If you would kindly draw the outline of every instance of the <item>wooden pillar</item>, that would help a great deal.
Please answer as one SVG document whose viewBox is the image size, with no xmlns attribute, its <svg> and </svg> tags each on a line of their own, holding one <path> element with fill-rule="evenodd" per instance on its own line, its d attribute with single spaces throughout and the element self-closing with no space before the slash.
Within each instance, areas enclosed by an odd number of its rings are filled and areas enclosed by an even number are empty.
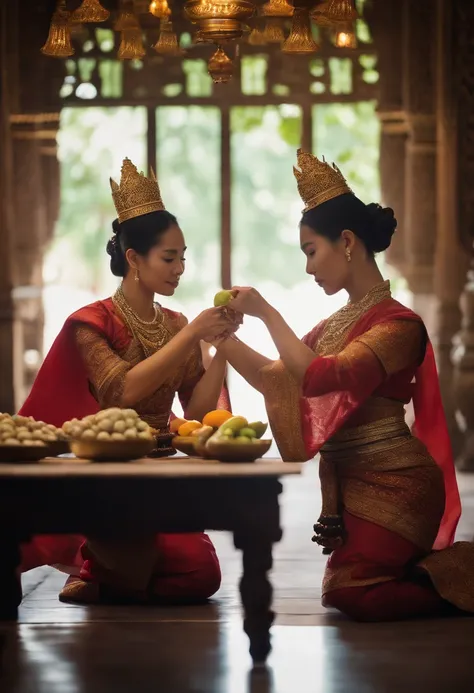
<svg viewBox="0 0 474 693">
<path fill-rule="evenodd" d="M 12 242 L 13 264 L 13 296 L 16 318 L 15 345 L 17 356 L 15 363 L 15 408 L 21 405 L 27 395 L 42 359 L 44 320 L 42 298 L 42 276 L 44 251 L 53 234 L 54 226 L 58 216 L 60 187 L 56 140 L 59 123 L 60 100 L 59 93 L 64 76 L 64 61 L 42 56 L 38 50 L 47 35 L 51 14 L 50 1 L 39 0 L 33 8 L 30 3 L 3 3 L 15 7 L 16 16 L 10 19 L 9 31 L 14 35 L 12 41 L 18 47 L 10 71 L 10 79 L 18 87 L 9 114 L 12 140 L 12 187 L 11 194 L 15 215 L 14 237 Z"/>
<path fill-rule="evenodd" d="M 437 231 L 436 198 L 436 117 L 435 113 L 436 61 L 436 11 L 432 0 L 419 0 L 412 2 L 405 0 L 403 7 L 403 101 L 408 127 L 408 136 L 406 144 L 405 175 L 405 239 L 406 258 L 404 275 L 414 296 L 414 308 L 421 314 L 430 330 L 434 325 L 434 309 L 433 276 Z"/>
<path fill-rule="evenodd" d="M 383 203 L 394 209 L 398 222 L 398 228 L 387 254 L 387 259 L 403 276 L 406 262 L 405 203 L 405 162 L 408 125 L 404 110 L 403 93 L 402 53 L 403 43 L 403 3 L 398 0 L 386 0 L 382 2 L 374 2 L 367 10 L 367 16 L 374 39 L 378 57 L 378 65 L 380 76 L 378 113 L 381 124 L 380 147 L 380 172 Z"/>
<path fill-rule="evenodd" d="M 42 277 L 44 252 L 52 237 L 59 210 L 59 167 L 56 140 L 59 123 L 59 113 L 16 113 L 10 117 L 13 143 L 13 172 L 16 231 L 13 244 L 15 284 L 14 295 L 17 320 L 16 345 L 22 356 L 22 368 L 17 380 L 16 392 L 17 404 L 21 405 L 28 393 L 43 357 L 44 314 L 42 297 L 43 281 Z"/>
<path fill-rule="evenodd" d="M 221 284 L 223 288 L 230 289 L 232 285 L 231 258 L 232 237 L 231 226 L 231 142 L 230 119 L 230 110 L 228 106 L 221 109 Z"/>
<path fill-rule="evenodd" d="M 467 471 L 474 471 L 474 254 L 473 250 L 474 234 L 474 52 L 472 40 L 474 33 L 474 6 L 471 0 L 457 0 L 453 5 L 452 39 L 453 45 L 453 62 L 451 66 L 450 77 L 453 83 L 453 95 L 455 114 L 455 125 L 456 139 L 454 152 L 455 160 L 455 178 L 457 226 L 460 237 L 471 256 L 471 266 L 467 274 L 467 280 L 461 298 L 462 323 L 460 332 L 456 335 L 453 355 L 455 378 L 455 401 L 457 418 L 463 438 L 463 447 L 457 461 L 460 469 Z"/>
<path fill-rule="evenodd" d="M 0 230 L 2 249 L 2 270 L 0 274 L 0 359 L 1 367 L 0 390 L 0 411 L 7 412 L 13 412 L 15 403 L 14 394 L 14 333 L 15 329 L 14 310 L 12 295 L 13 282 L 12 267 L 12 251 L 11 244 L 14 232 L 14 220 L 12 200 L 12 160 L 10 126 L 9 120 L 10 114 L 10 98 L 11 94 L 8 74 L 10 65 L 9 46 L 9 9 L 6 3 L 0 3 L 0 10 Z"/>
<path fill-rule="evenodd" d="M 453 385 L 454 371 L 451 355 L 453 338 L 459 329 L 461 320 L 459 301 L 468 267 L 468 255 L 461 244 L 458 232 L 456 152 L 456 115 L 454 107 L 454 94 L 452 74 L 452 58 L 454 48 L 452 38 L 452 0 L 437 0 L 436 6 L 437 16 L 437 99 L 436 103 L 438 152 L 437 167 L 437 245 L 435 259 L 434 288 L 436 300 L 435 315 L 435 327 L 432 337 L 435 347 L 442 395 L 455 456 L 460 453 L 462 445 L 462 435 L 456 421 L 456 411 L 455 394 Z"/>
</svg>

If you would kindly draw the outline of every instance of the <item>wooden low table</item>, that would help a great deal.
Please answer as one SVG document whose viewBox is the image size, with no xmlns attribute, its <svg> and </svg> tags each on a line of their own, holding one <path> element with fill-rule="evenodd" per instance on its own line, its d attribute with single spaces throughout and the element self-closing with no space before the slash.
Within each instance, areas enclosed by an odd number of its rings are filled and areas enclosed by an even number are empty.
<svg viewBox="0 0 474 693">
<path fill-rule="evenodd" d="M 93 463 L 82 459 L 46 459 L 38 464 L 0 464 L 0 620 L 15 620 L 22 595 L 17 575 L 20 558 L 19 544 L 36 534 L 71 533 L 110 539 L 123 538 L 132 539 L 154 532 L 193 532 L 205 530 L 224 530 L 233 532 L 235 546 L 243 552 L 243 574 L 239 585 L 244 612 L 244 629 L 250 640 L 250 653 L 255 663 L 265 662 L 270 650 L 270 629 L 274 616 L 271 609 L 272 587 L 267 574 L 272 566 L 272 546 L 281 539 L 279 496 L 282 489 L 279 478 L 284 475 L 301 473 L 301 465 L 274 459 L 261 460 L 254 463 L 224 463 L 191 458 L 144 459 L 128 463 Z"/>
</svg>

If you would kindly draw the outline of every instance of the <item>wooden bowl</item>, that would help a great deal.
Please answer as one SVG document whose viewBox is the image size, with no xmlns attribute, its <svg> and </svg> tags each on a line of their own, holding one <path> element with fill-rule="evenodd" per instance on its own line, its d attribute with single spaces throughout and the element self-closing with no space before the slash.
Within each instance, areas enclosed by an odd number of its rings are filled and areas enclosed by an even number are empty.
<svg viewBox="0 0 474 693">
<path fill-rule="evenodd" d="M 69 441 L 63 440 L 58 440 L 47 444 L 48 452 L 48 456 L 55 457 L 64 454 L 70 453 L 70 446 Z"/>
<path fill-rule="evenodd" d="M 259 440 L 249 441 L 249 443 L 236 443 L 224 441 L 220 442 L 214 441 L 210 447 L 205 449 L 204 456 L 208 459 L 216 459 L 222 462 L 254 462 L 268 452 L 272 444 L 272 439 L 267 439 L 263 440 Z"/>
<path fill-rule="evenodd" d="M 77 439 L 70 441 L 70 448 L 72 453 L 79 458 L 97 461 L 128 461 L 138 459 L 147 456 L 156 446 L 155 440 L 137 439 L 132 439 L 120 441 L 111 440 L 111 441 Z"/>
<path fill-rule="evenodd" d="M 12 446 L 0 445 L 0 463 L 19 462 L 27 462 L 38 461 L 49 456 L 49 448 L 46 446 L 28 446 L 24 445 Z"/>
<path fill-rule="evenodd" d="M 172 440 L 172 447 L 181 452 L 189 456 L 194 457 L 198 456 L 196 452 L 195 445 L 197 438 L 190 436 L 175 436 Z"/>
</svg>

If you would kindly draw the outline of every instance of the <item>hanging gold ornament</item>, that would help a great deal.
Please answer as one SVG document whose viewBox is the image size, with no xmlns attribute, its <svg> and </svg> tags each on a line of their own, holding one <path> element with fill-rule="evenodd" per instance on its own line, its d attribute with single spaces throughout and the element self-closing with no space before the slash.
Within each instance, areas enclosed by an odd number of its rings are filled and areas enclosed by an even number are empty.
<svg viewBox="0 0 474 693">
<path fill-rule="evenodd" d="M 339 27 L 336 33 L 335 38 L 335 43 L 336 47 L 341 48 L 353 49 L 357 48 L 357 39 L 356 34 L 354 28 L 352 24 L 347 24 L 347 25 Z"/>
<path fill-rule="evenodd" d="M 327 4 L 327 8 L 325 8 L 324 13 L 327 19 L 334 25 L 341 24 L 345 24 L 349 22 L 353 22 L 358 16 L 358 14 L 354 4 L 354 0 L 328 0 Z"/>
<path fill-rule="evenodd" d="M 281 44 L 285 41 L 285 36 L 284 29 L 281 22 L 278 18 L 268 18 L 264 28 L 263 35 L 266 44 Z"/>
<path fill-rule="evenodd" d="M 153 47 L 156 52 L 161 55 L 178 56 L 184 54 L 179 45 L 177 36 L 173 29 L 172 22 L 166 19 L 162 19 L 160 26 L 160 33 L 158 41 Z"/>
<path fill-rule="evenodd" d="M 118 17 L 113 27 L 115 31 L 121 32 L 126 30 L 139 29 L 140 27 L 138 19 L 134 11 L 133 0 L 121 0 Z"/>
<path fill-rule="evenodd" d="M 290 34 L 282 46 L 282 53 L 297 55 L 311 54 L 319 50 L 319 46 L 314 40 L 312 34 L 310 17 L 308 9 L 299 8 L 295 8 Z"/>
<path fill-rule="evenodd" d="M 171 11 L 168 4 L 167 0 L 151 0 L 149 7 L 149 12 L 154 16 L 160 19 L 165 19 L 171 15 Z"/>
<path fill-rule="evenodd" d="M 53 57 L 68 57 L 74 54 L 74 49 L 71 42 L 70 19 L 70 14 L 67 10 L 65 0 L 58 0 L 52 19 L 47 40 L 43 47 L 41 48 L 41 52 L 45 55 Z"/>
<path fill-rule="evenodd" d="M 205 37 L 203 37 L 201 30 L 197 30 L 194 34 L 193 39 L 193 43 L 194 45 L 207 42 Z"/>
<path fill-rule="evenodd" d="M 248 37 L 248 44 L 256 46 L 262 46 L 267 44 L 265 37 L 263 29 L 259 26 L 255 26 Z"/>
<path fill-rule="evenodd" d="M 242 37 L 245 29 L 243 22 L 251 17 L 255 11 L 255 5 L 249 0 L 234 0 L 230 2 L 226 0 L 187 0 L 184 9 L 185 15 L 190 22 L 198 24 L 202 37 L 208 40 L 219 44 L 223 41 L 238 39 Z"/>
<path fill-rule="evenodd" d="M 100 23 L 106 21 L 111 13 L 102 6 L 99 0 L 83 0 L 82 4 L 71 14 L 71 22 L 76 23 Z"/>
<path fill-rule="evenodd" d="M 327 15 L 327 11 L 329 4 L 329 0 L 325 0 L 312 9 L 310 14 L 311 18 L 318 26 L 325 27 L 332 27 L 334 23 L 329 18 Z"/>
<path fill-rule="evenodd" d="M 121 32 L 121 42 L 119 48 L 117 57 L 121 60 L 134 60 L 144 58 L 146 51 L 143 45 L 143 36 L 140 28 L 136 29 L 126 29 Z"/>
<path fill-rule="evenodd" d="M 234 67 L 232 61 L 221 47 L 219 45 L 208 63 L 208 72 L 212 79 L 214 84 L 221 84 L 229 82 L 232 79 Z"/>
<path fill-rule="evenodd" d="M 267 17 L 289 18 L 293 16 L 294 12 L 294 6 L 287 1 L 289 0 L 270 0 L 264 4 L 261 9 L 261 15 Z"/>
</svg>

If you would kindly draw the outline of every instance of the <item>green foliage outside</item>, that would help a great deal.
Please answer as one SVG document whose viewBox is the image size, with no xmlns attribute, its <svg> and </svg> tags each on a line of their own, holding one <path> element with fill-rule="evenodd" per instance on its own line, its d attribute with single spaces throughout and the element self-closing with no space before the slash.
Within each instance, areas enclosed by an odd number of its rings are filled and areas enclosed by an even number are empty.
<svg viewBox="0 0 474 693">
<path fill-rule="evenodd" d="M 276 107 L 234 107 L 231 112 L 233 275 L 235 282 L 276 281 L 288 287 L 301 280 L 304 264 L 298 245 L 298 224 L 301 206 L 292 171 L 301 137 L 301 112 L 295 104 Z M 110 193 L 109 176 L 118 177 L 122 158 L 129 155 L 142 169 L 145 165 L 146 137 L 146 114 L 142 108 L 63 109 L 60 140 L 60 155 L 62 163 L 62 198 L 60 218 L 50 253 L 61 256 L 61 270 L 71 281 L 100 293 L 110 285 L 105 244 L 111 233 L 110 225 L 115 215 Z M 220 193 L 220 114 L 217 108 L 195 106 L 187 108 L 167 106 L 157 109 L 158 157 L 158 175 L 165 205 L 178 216 L 189 245 L 187 279 L 180 292 L 184 301 L 187 293 L 194 296 L 219 283 Z M 315 153 L 339 164 L 355 192 L 366 201 L 379 200 L 378 159 L 379 128 L 374 103 L 315 105 L 313 109 L 313 148 Z"/>
</svg>

